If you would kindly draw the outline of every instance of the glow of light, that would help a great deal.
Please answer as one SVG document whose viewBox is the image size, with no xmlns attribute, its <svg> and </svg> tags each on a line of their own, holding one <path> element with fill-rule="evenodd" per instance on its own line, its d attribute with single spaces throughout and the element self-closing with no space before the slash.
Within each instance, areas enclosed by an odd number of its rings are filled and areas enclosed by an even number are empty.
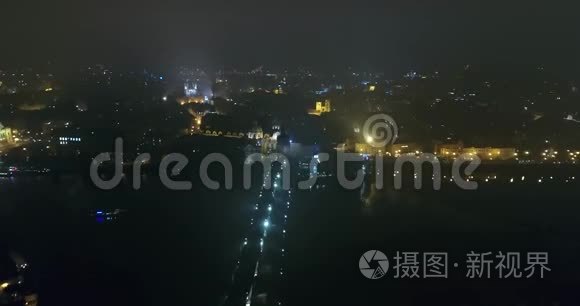
<svg viewBox="0 0 580 306">
<path fill-rule="evenodd" d="M 370 143 L 374 140 L 373 139 L 371 136 L 367 136 L 366 139 L 367 142 Z"/>
<path fill-rule="evenodd" d="M 6 282 L 4 284 L 3 282 L 0 286 L 3 290 L 4 289 L 7 288 L 10 284 Z"/>
<path fill-rule="evenodd" d="M 267 220 L 265 220 L 263 224 L 264 226 L 264 227 L 268 228 L 269 226 L 269 221 Z"/>
</svg>

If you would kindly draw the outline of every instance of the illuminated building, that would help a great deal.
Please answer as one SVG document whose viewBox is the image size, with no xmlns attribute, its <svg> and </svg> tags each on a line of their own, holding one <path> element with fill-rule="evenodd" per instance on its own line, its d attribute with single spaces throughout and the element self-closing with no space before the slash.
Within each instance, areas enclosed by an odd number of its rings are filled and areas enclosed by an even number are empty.
<svg viewBox="0 0 580 306">
<path fill-rule="evenodd" d="M 211 85 L 208 80 L 202 79 L 198 79 L 194 82 L 188 80 L 184 84 L 184 90 L 185 98 L 179 100 L 179 103 L 182 105 L 190 103 L 210 103 L 210 98 L 214 96 L 211 89 Z"/>
<path fill-rule="evenodd" d="M 363 154 L 376 155 L 380 155 L 385 153 L 386 152 L 385 148 L 379 148 L 367 143 L 355 143 L 355 145 L 354 149 L 355 153 Z"/>
<path fill-rule="evenodd" d="M 435 153 L 440 156 L 444 158 L 446 157 L 453 158 L 454 156 L 458 156 L 462 154 L 463 152 L 463 145 L 462 141 L 457 143 L 443 144 L 439 144 L 435 146 Z"/>
<path fill-rule="evenodd" d="M 282 88 L 280 87 L 278 87 L 274 89 L 273 92 L 273 93 L 277 95 L 284 94 L 284 92 Z"/>
<path fill-rule="evenodd" d="M 205 103 L 206 101 L 204 97 L 186 97 L 184 98 L 180 98 L 178 99 L 178 103 L 181 105 L 191 104 L 192 103 L 196 104 Z"/>
<path fill-rule="evenodd" d="M 315 115 L 319 116 L 323 113 L 328 113 L 332 111 L 331 102 L 329 99 L 324 100 L 326 101 L 317 101 L 315 104 L 315 109 L 309 110 L 309 114 L 311 115 Z"/>
<path fill-rule="evenodd" d="M 396 157 L 403 154 L 413 153 L 418 154 L 422 153 L 422 147 L 415 143 L 396 143 L 398 144 L 394 144 L 390 145 L 387 149 L 387 152 Z"/>
<path fill-rule="evenodd" d="M 66 145 L 70 144 L 79 143 L 82 141 L 82 138 L 78 137 L 60 137 L 58 138 L 60 146 L 61 145 Z"/>
<path fill-rule="evenodd" d="M 184 85 L 184 93 L 186 97 L 194 97 L 198 95 L 198 87 L 197 83 L 193 83 L 188 81 Z"/>
<path fill-rule="evenodd" d="M 463 154 L 476 155 L 481 159 L 484 160 L 504 160 L 515 159 L 518 155 L 515 148 L 503 147 L 505 148 L 498 148 L 488 147 L 482 148 L 471 147 L 463 149 Z"/>
<path fill-rule="evenodd" d="M 52 143 L 50 147 L 52 153 L 60 156 L 68 156 L 70 157 L 75 156 L 79 156 L 82 148 L 83 148 L 83 138 L 78 134 L 69 134 L 64 128 L 62 132 L 58 132 L 54 134 Z"/>
<path fill-rule="evenodd" d="M 5 128 L 0 122 L 0 143 L 7 143 L 9 144 L 14 143 L 15 139 L 14 140 L 13 132 L 11 128 Z"/>
<path fill-rule="evenodd" d="M 445 144 L 440 144 L 435 146 L 435 151 L 437 155 L 441 158 L 448 158 L 453 159 L 458 157 L 463 154 L 471 155 L 476 156 L 483 160 L 508 160 L 517 158 L 518 154 L 515 148 L 507 147 L 470 147 L 464 148 L 462 141 L 457 143 Z"/>
<path fill-rule="evenodd" d="M 323 102 L 316 102 L 316 110 L 322 113 L 326 112 L 330 112 L 332 111 L 331 107 L 331 103 L 328 99 Z"/>
</svg>

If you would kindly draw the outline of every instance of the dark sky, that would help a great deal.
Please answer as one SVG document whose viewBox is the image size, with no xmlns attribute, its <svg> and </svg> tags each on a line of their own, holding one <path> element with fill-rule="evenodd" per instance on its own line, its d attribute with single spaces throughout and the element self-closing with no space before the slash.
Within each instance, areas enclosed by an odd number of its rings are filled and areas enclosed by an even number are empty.
<svg viewBox="0 0 580 306">
<path fill-rule="evenodd" d="M 577 59 L 580 54 L 580 22 L 578 1 L 444 1 L 364 1 L 325 0 L 267 1 L 257 0 L 227 1 L 170 0 L 162 1 L 143 0 L 113 1 L 104 0 L 61 1 L 3 1 L 0 20 L 0 65 L 26 65 L 50 60 L 57 63 L 103 63 L 156 66 L 173 66 L 178 64 L 227 65 L 253 66 L 260 64 L 287 66 L 302 64 L 317 67 L 332 67 L 352 65 L 364 67 L 401 68 L 440 66 L 452 63 L 550 63 L 579 68 Z"/>
</svg>

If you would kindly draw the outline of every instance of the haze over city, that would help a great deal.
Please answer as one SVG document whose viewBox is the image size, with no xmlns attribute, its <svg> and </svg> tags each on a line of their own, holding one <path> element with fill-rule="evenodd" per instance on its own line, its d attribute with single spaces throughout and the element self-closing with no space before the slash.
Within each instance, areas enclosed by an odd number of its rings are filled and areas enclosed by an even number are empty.
<svg viewBox="0 0 580 306">
<path fill-rule="evenodd" d="M 72 1 L 3 3 L 0 28 L 0 305 L 213 305 L 218 306 L 311 305 L 578 305 L 577 284 L 580 279 L 577 200 L 580 188 L 580 79 L 577 2 L 493 1 L 204 1 Z"/>
</svg>

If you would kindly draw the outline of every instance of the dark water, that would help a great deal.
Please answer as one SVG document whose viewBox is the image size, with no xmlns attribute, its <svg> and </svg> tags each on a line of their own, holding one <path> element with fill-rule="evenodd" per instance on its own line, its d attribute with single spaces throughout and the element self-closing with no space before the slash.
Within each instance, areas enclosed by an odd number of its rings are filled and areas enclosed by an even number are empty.
<svg viewBox="0 0 580 306">
<path fill-rule="evenodd" d="M 85 187 L 77 178 L 68 178 L 55 184 L 49 180 L 24 179 L 11 183 L 6 181 L 0 182 L 2 190 L 1 225 L 2 241 L 20 251 L 30 262 L 33 272 L 38 275 L 37 286 L 43 305 L 136 305 L 185 304 L 216 305 L 225 287 L 241 232 L 241 226 L 249 204 L 244 195 L 233 192 L 169 192 L 163 189 L 154 188 L 137 192 L 128 190 L 100 191 Z M 94 209 L 121 208 L 128 210 L 112 222 L 100 223 L 88 214 Z"/>
<path fill-rule="evenodd" d="M 340 305 L 382 304 L 397 305 L 573 305 L 579 304 L 580 264 L 577 259 L 580 255 L 578 189 L 575 185 L 505 185 L 482 186 L 476 191 L 461 191 L 449 185 L 444 185 L 441 191 L 423 192 L 391 191 L 378 195 L 366 205 L 356 204 L 357 195 L 350 192 L 322 192 L 317 195 L 305 195 L 292 219 L 295 230 L 291 246 L 290 262 L 294 265 L 290 270 L 294 272 L 289 279 L 292 305 L 307 302 L 311 304 Z M 447 252 L 449 256 L 449 279 L 395 279 L 393 270 L 380 280 L 366 280 L 358 270 L 357 261 L 366 250 L 381 249 L 391 260 L 396 252 Z M 492 275 L 490 280 L 466 279 L 466 253 L 471 252 L 516 252 L 548 251 L 551 270 L 544 278 L 505 280 Z M 452 262 L 459 263 L 458 269 L 451 266 Z M 526 260 L 522 256 L 522 268 Z"/>
<path fill-rule="evenodd" d="M 579 198 L 580 190 L 576 184 L 488 184 L 475 191 L 461 191 L 446 185 L 439 192 L 390 191 L 376 194 L 366 203 L 361 202 L 359 192 L 333 188 L 310 192 L 296 192 L 293 206 L 288 215 L 286 299 L 288 305 L 568 305 L 579 305 L 578 291 L 580 280 Z M 255 195 L 252 191 L 213 192 L 205 190 L 174 192 L 154 185 L 137 192 L 124 188 L 105 192 L 86 187 L 80 178 L 68 177 L 56 182 L 46 178 L 0 179 L 0 235 L 2 242 L 20 251 L 30 262 L 42 305 L 218 305 L 228 287 L 229 278 Z M 459 268 L 449 267 L 449 279 L 393 279 L 393 270 L 380 280 L 366 280 L 358 270 L 358 260 L 366 250 L 379 249 L 390 258 L 398 251 L 437 251 L 449 253 L 449 262 L 459 262 Z M 484 252 L 533 251 L 549 251 L 551 270 L 544 278 L 505 280 L 473 280 L 465 278 L 465 254 L 470 251 Z M 92 209 L 122 208 L 127 210 L 114 221 L 99 223 L 90 214 Z"/>
</svg>

